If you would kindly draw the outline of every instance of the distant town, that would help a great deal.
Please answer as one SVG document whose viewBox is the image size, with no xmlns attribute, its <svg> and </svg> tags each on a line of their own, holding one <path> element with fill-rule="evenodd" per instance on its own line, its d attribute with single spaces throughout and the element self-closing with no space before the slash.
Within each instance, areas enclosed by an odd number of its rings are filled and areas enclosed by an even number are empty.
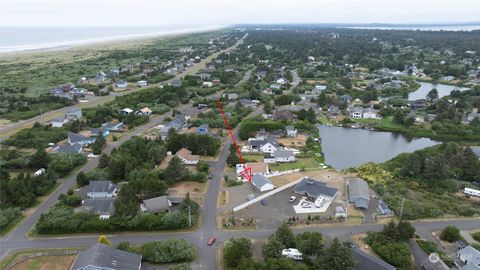
<svg viewBox="0 0 480 270">
<path fill-rule="evenodd" d="M 97 49 L 69 49 L 50 54 L 43 52 L 0 58 L 0 185 L 0 269 L 116 269 L 123 270 L 154 269 L 336 269 L 340 270 L 415 269 L 480 269 L 480 32 L 386 30 L 294 25 L 278 26 L 233 26 L 214 31 L 112 45 Z"/>
</svg>

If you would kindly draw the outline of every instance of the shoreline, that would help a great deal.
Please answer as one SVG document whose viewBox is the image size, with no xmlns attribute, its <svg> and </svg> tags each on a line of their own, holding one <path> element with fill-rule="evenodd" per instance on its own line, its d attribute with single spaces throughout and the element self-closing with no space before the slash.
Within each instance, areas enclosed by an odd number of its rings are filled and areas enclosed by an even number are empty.
<svg viewBox="0 0 480 270">
<path fill-rule="evenodd" d="M 121 41 L 138 41 L 156 38 L 187 34 L 206 32 L 222 29 L 228 27 L 228 25 L 214 25 L 210 26 L 207 26 L 195 28 L 190 28 L 175 30 L 134 34 L 118 35 L 107 37 L 94 38 L 65 41 L 60 41 L 48 43 L 42 43 L 34 45 L 22 45 L 0 48 L 0 57 L 16 56 L 22 54 L 45 52 L 63 51 L 75 48 L 83 47 L 85 48 L 94 45 L 114 43 Z"/>
</svg>

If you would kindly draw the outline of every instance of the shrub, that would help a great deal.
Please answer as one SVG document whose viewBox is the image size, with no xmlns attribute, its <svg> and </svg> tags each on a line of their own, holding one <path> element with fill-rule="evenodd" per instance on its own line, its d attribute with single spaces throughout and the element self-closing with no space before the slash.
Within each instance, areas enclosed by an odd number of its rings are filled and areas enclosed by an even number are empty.
<svg viewBox="0 0 480 270">
<path fill-rule="evenodd" d="M 480 232 L 476 232 L 472 234 L 472 236 L 476 241 L 480 242 Z"/>
<path fill-rule="evenodd" d="M 461 238 L 460 232 L 458 228 L 454 226 L 446 226 L 442 231 L 439 238 L 445 241 L 452 242 L 460 240 Z"/>
<path fill-rule="evenodd" d="M 0 231 L 2 231 L 6 228 L 14 221 L 23 216 L 22 211 L 21 213 L 20 208 L 8 208 L 0 210 Z"/>
<path fill-rule="evenodd" d="M 141 250 L 145 260 L 152 263 L 162 263 L 183 262 L 192 261 L 195 256 L 195 249 L 186 241 L 182 239 L 171 239 L 169 240 L 152 242 L 142 245 Z"/>
</svg>

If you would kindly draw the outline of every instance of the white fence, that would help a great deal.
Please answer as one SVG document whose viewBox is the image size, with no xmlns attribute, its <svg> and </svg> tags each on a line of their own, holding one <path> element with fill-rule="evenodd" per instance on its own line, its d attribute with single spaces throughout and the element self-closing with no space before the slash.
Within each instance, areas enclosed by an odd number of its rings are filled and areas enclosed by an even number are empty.
<svg viewBox="0 0 480 270">
<path fill-rule="evenodd" d="M 281 172 L 277 171 L 271 172 L 270 174 L 266 175 L 265 176 L 269 178 L 272 177 L 284 175 L 289 174 L 300 172 L 300 169 L 292 169 L 294 170 L 282 171 Z"/>
</svg>

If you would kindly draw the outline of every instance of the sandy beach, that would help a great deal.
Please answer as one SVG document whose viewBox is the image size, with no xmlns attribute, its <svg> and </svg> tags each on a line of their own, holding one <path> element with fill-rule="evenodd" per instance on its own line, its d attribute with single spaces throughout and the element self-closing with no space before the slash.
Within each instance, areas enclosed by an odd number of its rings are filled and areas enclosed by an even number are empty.
<svg viewBox="0 0 480 270">
<path fill-rule="evenodd" d="M 223 25 L 212 25 L 203 27 L 161 31 L 157 32 L 110 36 L 98 38 L 83 39 L 34 44 L 30 45 L 6 46 L 0 47 L 0 57 L 29 53 L 60 51 L 76 48 L 87 49 L 94 49 L 100 45 L 103 48 L 115 45 L 120 45 L 120 41 L 132 42 L 145 41 L 151 39 L 155 39 L 163 37 L 168 37 L 186 34 L 212 31 L 227 27 Z"/>
</svg>

